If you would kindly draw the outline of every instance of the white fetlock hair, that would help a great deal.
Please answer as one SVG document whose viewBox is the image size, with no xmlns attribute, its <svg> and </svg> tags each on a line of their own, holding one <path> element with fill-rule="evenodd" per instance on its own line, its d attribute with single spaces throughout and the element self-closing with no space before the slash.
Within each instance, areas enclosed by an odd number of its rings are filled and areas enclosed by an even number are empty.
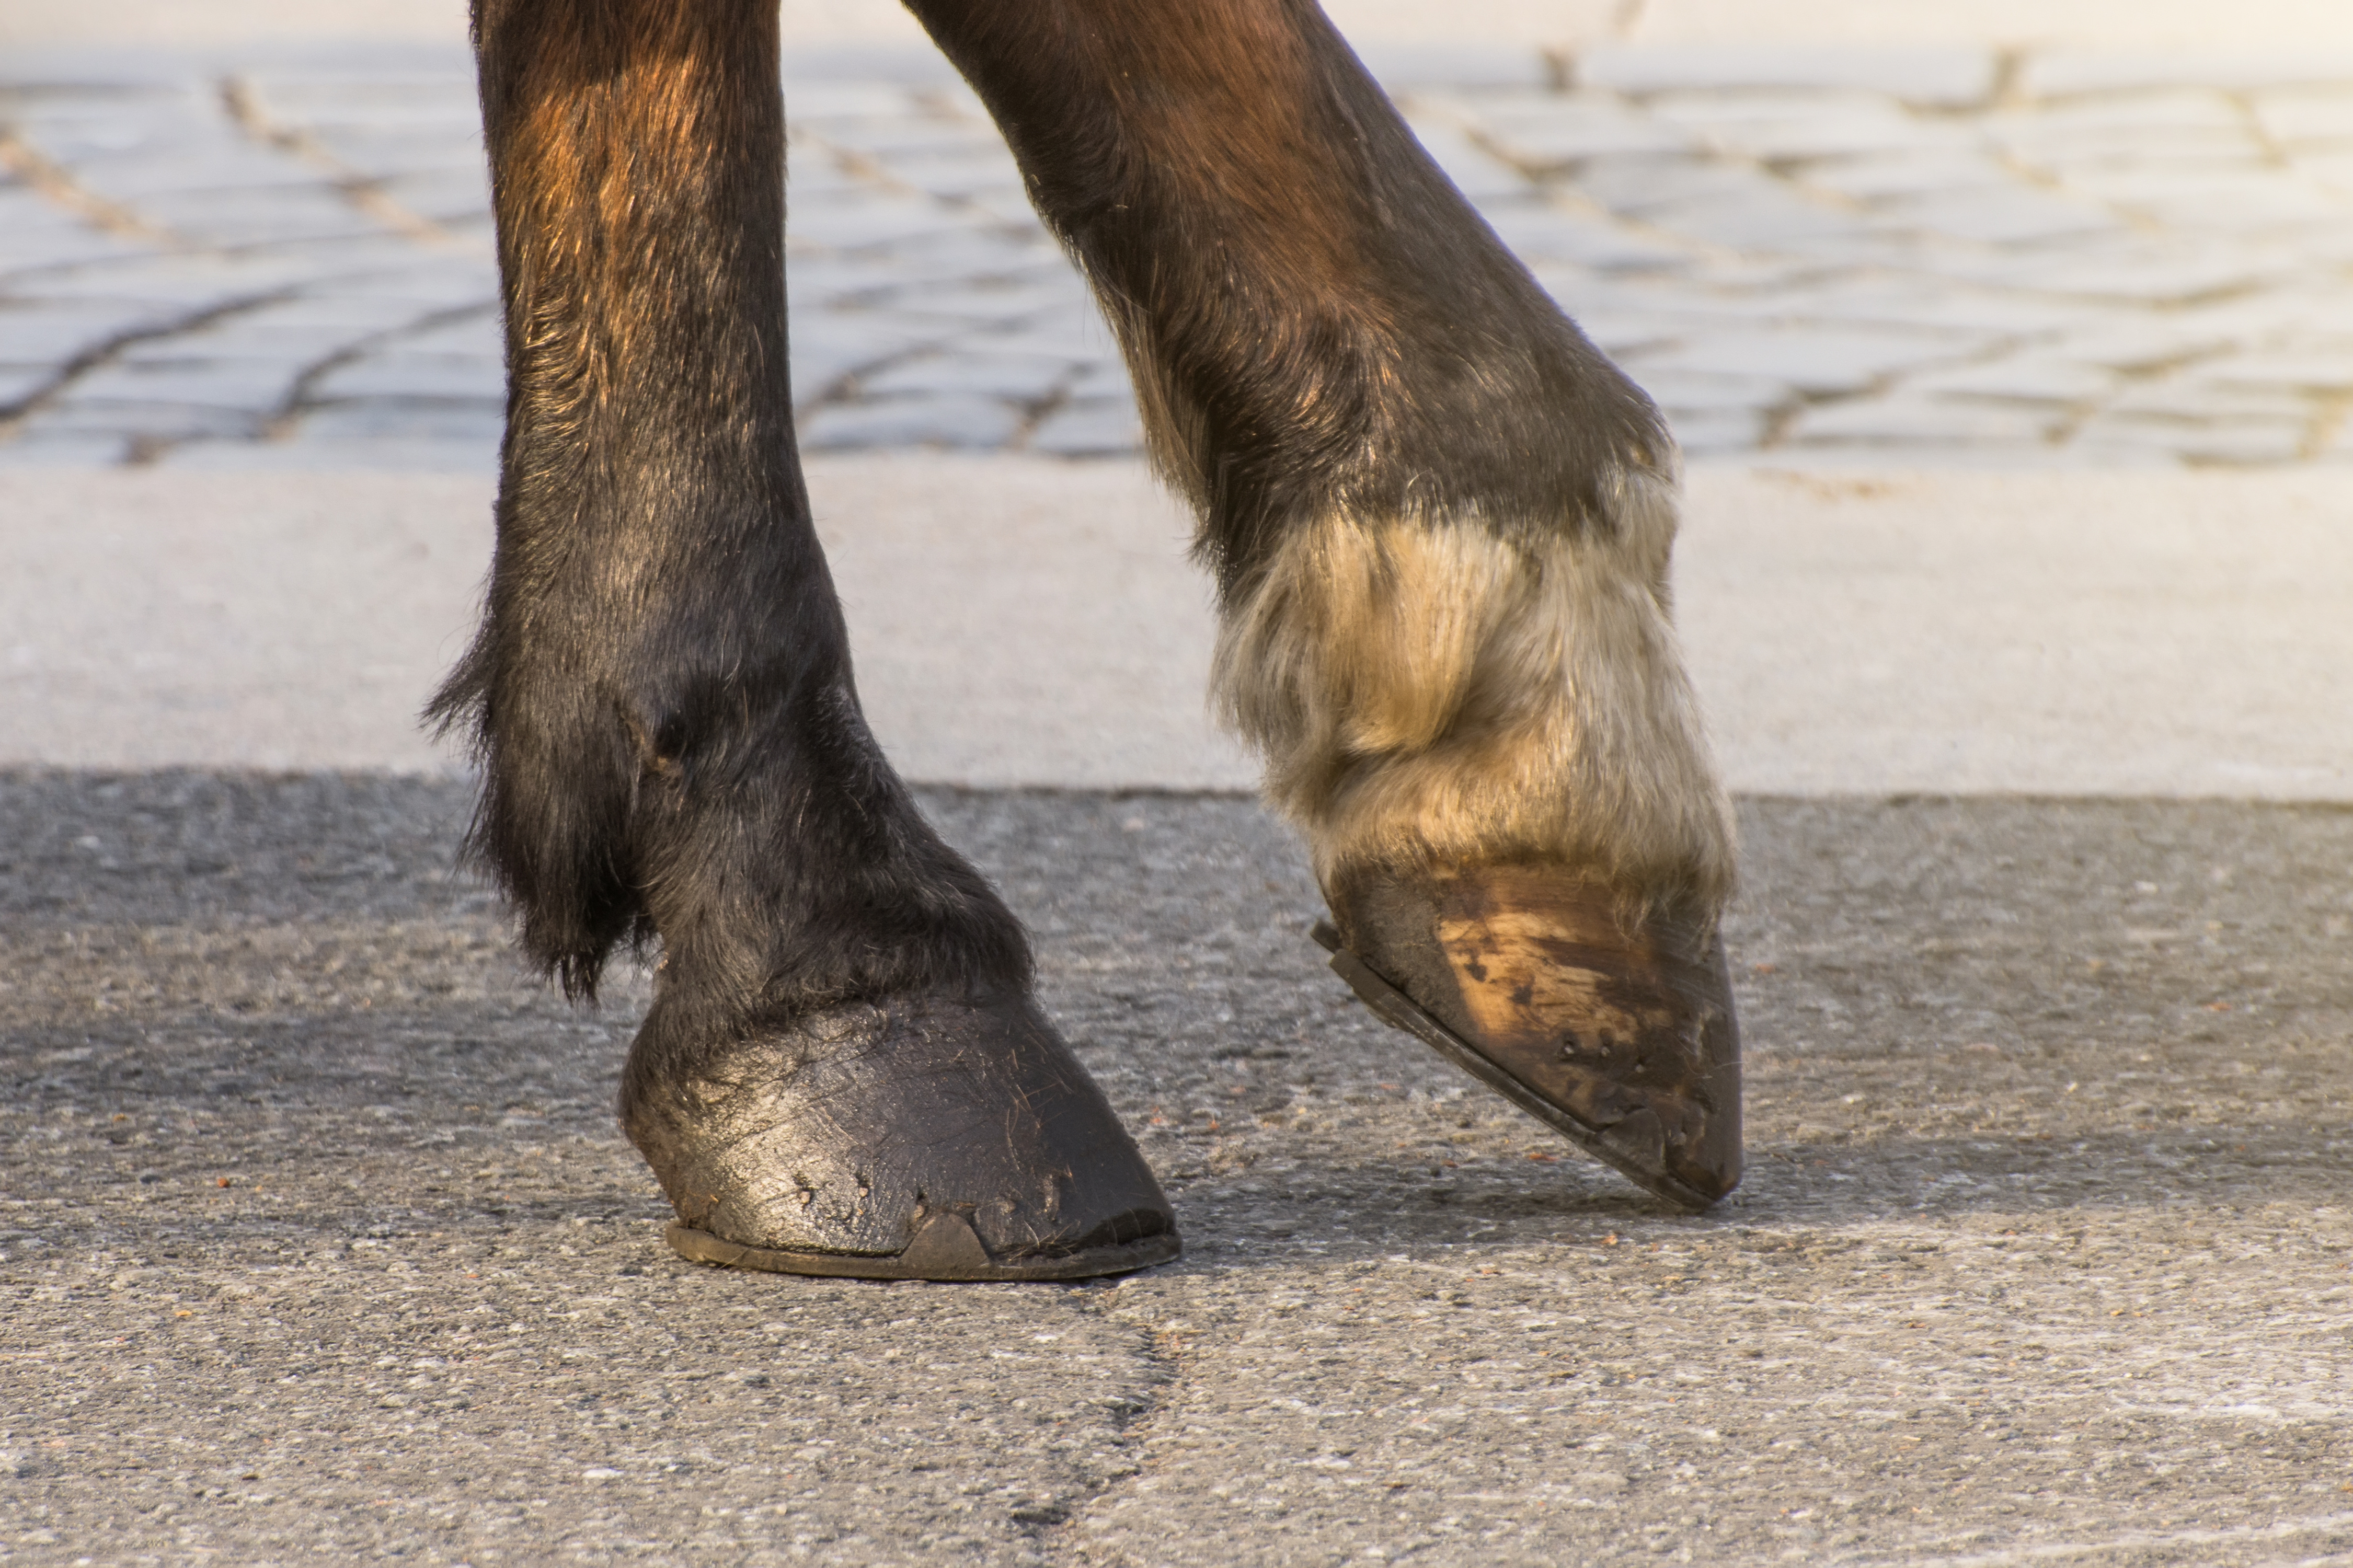
<svg viewBox="0 0 2353 1568">
<path fill-rule="evenodd" d="M 1734 828 L 1672 626 L 1666 571 L 1678 520 L 1672 478 L 1622 469 L 1609 489 L 1607 516 L 1525 542 L 1474 520 L 1324 518 L 1295 532 L 1226 608 L 1213 670 L 1213 700 L 1221 717 L 1265 757 L 1267 797 L 1307 835 L 1319 878 L 1364 865 L 1458 865 L 1528 858 L 1567 862 L 1643 905 L 1673 905 L 1712 921 L 1734 887 Z"/>
</svg>

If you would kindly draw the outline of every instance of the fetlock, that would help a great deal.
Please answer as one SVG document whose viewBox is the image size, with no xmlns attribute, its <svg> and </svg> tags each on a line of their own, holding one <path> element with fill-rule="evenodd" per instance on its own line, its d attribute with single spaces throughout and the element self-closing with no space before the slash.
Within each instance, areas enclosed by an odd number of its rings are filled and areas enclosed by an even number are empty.
<svg viewBox="0 0 2353 1568">
<path fill-rule="evenodd" d="M 1605 488 L 1610 508 L 1595 518 L 1559 517 L 1548 531 L 1504 531 L 1486 518 L 1318 519 L 1276 546 L 1260 575 L 1228 601 L 1213 677 L 1220 712 L 1265 758 L 1268 798 L 1305 834 L 1318 875 L 1329 883 L 1353 867 L 1419 863 L 1446 867 L 1521 858 L 1554 861 L 1678 919 L 1710 928 L 1734 886 L 1734 831 L 1670 620 L 1666 569 L 1676 524 L 1672 481 L 1654 472 L 1623 467 Z"/>
<path fill-rule="evenodd" d="M 1216 669 L 1224 714 L 1266 756 L 1268 798 L 1303 831 L 1334 918 L 1336 966 L 1375 1006 L 1653 1191 L 1696 1208 L 1729 1191 L 1740 1173 L 1739 1047 L 1717 921 L 1734 884 L 1734 830 L 1670 623 L 1666 571 L 1675 522 L 1670 479 L 1627 459 L 1596 490 L 1607 505 L 1546 528 L 1500 529 L 1491 518 L 1315 519 L 1270 549 L 1264 568 L 1229 598 Z"/>
</svg>

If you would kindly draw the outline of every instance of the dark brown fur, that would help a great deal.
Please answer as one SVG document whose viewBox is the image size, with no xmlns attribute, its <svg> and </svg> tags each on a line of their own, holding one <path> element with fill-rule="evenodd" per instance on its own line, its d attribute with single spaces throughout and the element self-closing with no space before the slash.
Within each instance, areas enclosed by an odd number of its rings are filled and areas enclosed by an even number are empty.
<svg viewBox="0 0 2353 1568">
<path fill-rule="evenodd" d="M 987 101 L 1020 162 L 1040 211 L 1087 271 L 1127 346 L 1165 469 L 1204 510 L 1201 550 L 1229 595 L 1245 589 L 1289 530 L 1323 517 L 1476 519 L 1502 531 L 1549 535 L 1566 525 L 1606 523 L 1612 470 L 1665 465 L 1670 447 L 1654 408 L 1564 316 L 1434 164 L 1321 11 L 1307 0 L 910 0 L 911 7 Z"/>
<path fill-rule="evenodd" d="M 486 778 L 472 844 L 514 896 L 527 949 L 575 992 L 591 993 L 610 949 L 634 932 L 658 935 L 664 956 L 665 1039 L 640 1041 L 631 1077 L 657 1074 L 765 1015 L 944 985 L 1020 988 L 1030 963 L 1020 930 L 982 879 L 934 835 L 869 736 L 855 694 L 843 618 L 811 524 L 791 429 L 783 283 L 782 131 L 774 6 L 757 0 L 479 0 L 476 24 L 505 291 L 510 389 L 494 567 L 481 635 L 433 710 L 476 738 Z"/>
<path fill-rule="evenodd" d="M 433 710 L 476 738 L 486 780 L 473 845 L 515 897 L 528 950 L 577 992 L 589 992 L 616 942 L 657 935 L 665 957 L 660 1028 L 632 1055 L 631 1082 L 673 1074 L 699 1048 L 766 1016 L 950 985 L 988 991 L 1027 984 L 1029 957 L 1018 926 L 979 877 L 932 834 L 868 734 L 857 703 L 842 618 L 809 520 L 791 427 L 784 304 L 781 112 L 774 0 L 476 0 L 476 30 L 496 201 L 511 382 L 496 561 L 482 633 Z M 1232 605 L 1266 577 L 1284 542 L 1335 518 L 1482 529 L 1530 552 L 1619 524 L 1611 498 L 1672 463 L 1656 411 L 1567 321 L 1440 174 L 1322 14 L 1306 0 L 910 0 L 1004 127 L 1041 211 L 1085 268 L 1124 338 L 1164 465 L 1202 509 L 1200 548 Z"/>
</svg>

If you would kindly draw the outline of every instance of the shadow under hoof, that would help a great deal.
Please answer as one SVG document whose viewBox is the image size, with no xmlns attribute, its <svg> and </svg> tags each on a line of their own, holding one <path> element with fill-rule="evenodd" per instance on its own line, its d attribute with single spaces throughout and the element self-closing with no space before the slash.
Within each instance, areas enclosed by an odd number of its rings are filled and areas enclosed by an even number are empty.
<svg viewBox="0 0 2353 1568">
<path fill-rule="evenodd" d="M 1066 1254 L 1000 1261 L 991 1257 L 965 1215 L 949 1213 L 928 1216 L 904 1251 L 895 1257 L 864 1257 L 744 1247 L 675 1222 L 665 1230 L 665 1241 L 683 1258 L 710 1265 L 807 1276 L 871 1279 L 922 1279 L 938 1282 L 1076 1280 L 1131 1272 L 1175 1260 L 1182 1251 L 1179 1238 L 1173 1229 L 1137 1240 L 1087 1247 Z"/>
</svg>

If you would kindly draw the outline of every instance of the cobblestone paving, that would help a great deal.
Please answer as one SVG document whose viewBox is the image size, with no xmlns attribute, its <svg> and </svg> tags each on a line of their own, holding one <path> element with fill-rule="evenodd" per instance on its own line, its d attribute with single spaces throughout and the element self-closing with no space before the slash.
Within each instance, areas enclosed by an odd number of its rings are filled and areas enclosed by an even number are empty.
<svg viewBox="0 0 2353 1568">
<path fill-rule="evenodd" d="M 1428 147 L 1565 305 L 1656 395 L 1693 455 L 1781 454 L 1987 464 L 2284 464 L 2353 454 L 2353 64 L 2254 67 L 1962 50 L 1738 52 L 1626 47 L 1572 60 L 1494 51 L 1379 63 Z M 164 58 L 26 62 L 0 69 L 0 464 L 488 467 L 501 407 L 495 289 L 477 117 L 467 61 L 446 54 L 359 50 L 230 67 Z M 1028 208 L 1013 163 L 976 102 L 936 60 L 876 54 L 790 63 L 793 338 L 806 444 L 815 449 L 934 446 L 1088 457 L 1134 451 L 1137 423 L 1115 351 L 1078 279 Z"/>
</svg>

